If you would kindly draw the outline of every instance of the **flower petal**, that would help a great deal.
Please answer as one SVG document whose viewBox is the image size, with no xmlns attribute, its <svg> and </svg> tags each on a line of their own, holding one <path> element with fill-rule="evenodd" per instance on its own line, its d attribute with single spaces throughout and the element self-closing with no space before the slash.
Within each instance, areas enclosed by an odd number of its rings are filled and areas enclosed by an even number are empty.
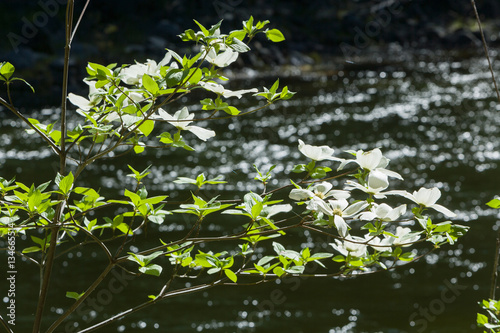
<svg viewBox="0 0 500 333">
<path fill-rule="evenodd" d="M 308 199 L 314 196 L 314 194 L 312 191 L 304 189 L 292 189 L 289 195 L 289 198 L 293 200 L 299 201 L 303 200 Z"/>
<path fill-rule="evenodd" d="M 186 126 L 185 129 L 191 132 L 197 136 L 200 139 L 204 141 L 205 141 L 210 138 L 215 136 L 217 134 L 212 130 L 205 129 L 197 126 Z"/>
<path fill-rule="evenodd" d="M 335 226 L 338 231 L 340 236 L 342 237 L 346 237 L 348 234 L 349 227 L 348 226 L 344 219 L 340 216 L 339 215 L 335 215 L 334 218 L 334 222 Z"/>
<path fill-rule="evenodd" d="M 428 207 L 431 208 L 449 217 L 456 217 L 456 214 L 452 212 L 452 211 L 443 206 L 438 204 L 435 204 Z"/>
</svg>

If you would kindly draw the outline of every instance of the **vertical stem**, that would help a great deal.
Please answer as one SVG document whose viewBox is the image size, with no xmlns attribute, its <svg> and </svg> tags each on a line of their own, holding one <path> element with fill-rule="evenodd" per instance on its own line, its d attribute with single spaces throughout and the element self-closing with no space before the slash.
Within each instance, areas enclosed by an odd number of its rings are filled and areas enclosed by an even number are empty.
<svg viewBox="0 0 500 333">
<path fill-rule="evenodd" d="M 496 247 L 495 258 L 492 273 L 491 280 L 490 293 L 489 298 L 491 299 L 495 299 L 496 288 L 498 277 L 498 268 L 500 252 L 500 228 L 497 235 L 496 243 Z"/>
<path fill-rule="evenodd" d="M 64 72 L 62 90 L 61 115 L 61 137 L 59 157 L 60 159 L 60 174 L 65 176 L 66 170 L 66 161 L 67 153 L 65 149 L 66 129 L 66 100 L 68 85 L 69 59 L 73 16 L 74 4 L 74 0 L 68 0 L 66 11 L 66 28 L 65 26 L 66 37 L 64 61 Z M 43 313 L 48 293 L 52 270 L 54 262 L 58 238 L 59 227 L 55 226 L 52 230 L 49 247 L 45 261 L 42 265 L 43 272 L 35 318 L 32 333 L 39 333 L 41 328 Z M 65 203 L 63 199 L 58 205 L 56 209 L 56 213 L 52 224 L 57 225 L 64 213 Z"/>
<path fill-rule="evenodd" d="M 67 95 L 68 91 L 69 64 L 69 60 L 71 45 L 72 28 L 73 22 L 74 0 L 69 0 L 67 5 L 66 20 L 66 29 L 65 33 L 66 37 L 65 47 L 63 81 L 62 87 L 61 110 L 61 138 L 60 147 L 61 151 L 60 156 L 60 175 L 66 175 L 66 157 L 67 155 L 65 142 L 66 138 L 67 125 L 66 120 Z"/>
<path fill-rule="evenodd" d="M 497 97 L 500 103 L 500 92 L 498 88 L 493 68 L 489 54 L 488 48 L 486 42 L 479 15 L 476 7 L 475 0 L 471 0 L 471 4 L 473 8 L 478 25 L 481 36 L 483 46 L 488 63 L 494 86 Z M 498 269 L 500 250 L 500 229 L 497 236 L 496 245 L 495 260 L 494 262 L 491 280 L 490 292 L 489 299 L 495 299 L 495 294 L 498 277 Z"/>
<path fill-rule="evenodd" d="M 485 52 L 493 82 L 498 101 L 500 102 L 500 92 L 498 88 L 491 61 L 483 30 L 482 26 L 476 6 L 475 1 L 476 0 L 471 0 L 471 3 L 475 14 L 479 29 L 482 41 L 483 47 Z"/>
</svg>

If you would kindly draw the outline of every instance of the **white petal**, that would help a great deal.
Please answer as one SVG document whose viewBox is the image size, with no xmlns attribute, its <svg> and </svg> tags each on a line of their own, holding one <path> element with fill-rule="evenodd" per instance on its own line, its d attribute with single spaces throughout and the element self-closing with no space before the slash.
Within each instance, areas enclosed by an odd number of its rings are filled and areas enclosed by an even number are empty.
<svg viewBox="0 0 500 333">
<path fill-rule="evenodd" d="M 406 212 L 406 203 L 395 208 L 386 215 L 386 220 L 393 221 L 394 221 L 397 219 Z"/>
<path fill-rule="evenodd" d="M 402 180 L 403 180 L 403 178 L 399 173 L 389 170 L 382 168 L 377 168 L 376 170 L 383 173 L 388 176 L 391 177 L 396 178 Z"/>
<path fill-rule="evenodd" d="M 298 201 L 308 199 L 312 197 L 314 197 L 314 193 L 312 191 L 303 189 L 292 189 L 289 195 L 289 197 L 290 199 Z"/>
<path fill-rule="evenodd" d="M 335 215 L 334 218 L 334 222 L 335 226 L 338 231 L 340 236 L 342 237 L 346 237 L 348 234 L 348 230 L 349 228 L 345 221 L 341 216 Z"/>
<path fill-rule="evenodd" d="M 237 60 L 239 54 L 231 49 L 227 48 L 224 52 L 218 54 L 213 61 L 214 64 L 219 67 L 225 67 Z"/>
<path fill-rule="evenodd" d="M 360 212 L 369 206 L 370 205 L 366 202 L 362 201 L 358 201 L 347 208 L 343 211 L 343 216 L 349 217 L 354 215 Z"/>
<path fill-rule="evenodd" d="M 217 134 L 212 130 L 205 129 L 197 126 L 186 126 L 185 129 L 191 132 L 197 136 L 200 139 L 204 141 L 205 141 L 210 138 L 215 136 Z"/>
<path fill-rule="evenodd" d="M 402 196 L 416 203 L 417 203 L 416 199 L 413 195 L 406 191 L 402 190 L 394 190 L 390 191 L 384 192 L 385 195 L 397 195 Z"/>
<path fill-rule="evenodd" d="M 163 59 L 158 63 L 158 67 L 161 67 L 166 65 L 171 61 L 172 55 L 170 53 L 166 53 Z"/>
<path fill-rule="evenodd" d="M 438 204 L 436 204 L 429 206 L 429 207 L 449 217 L 456 217 L 456 214 L 451 211 L 443 206 Z"/>
<path fill-rule="evenodd" d="M 251 88 L 253 89 L 249 89 L 233 91 L 225 89 L 223 92 L 223 96 L 227 98 L 232 97 L 236 97 L 240 99 L 241 98 L 243 94 L 250 93 L 257 93 L 259 89 L 255 88 Z"/>
<path fill-rule="evenodd" d="M 368 185 L 370 188 L 377 189 L 384 189 L 388 187 L 389 186 L 388 177 L 383 173 L 376 170 L 372 171 L 371 171 L 368 177 Z"/>
<path fill-rule="evenodd" d="M 372 212 L 363 212 L 359 217 L 360 220 L 369 221 L 373 220 L 378 217 L 377 214 L 376 214 Z"/>
<path fill-rule="evenodd" d="M 212 82 L 200 82 L 199 84 L 205 89 L 213 92 L 217 94 L 221 94 L 224 92 L 224 88 L 222 85 Z"/>
<path fill-rule="evenodd" d="M 382 154 L 380 150 L 381 149 L 374 149 L 374 150 L 367 152 L 359 152 L 356 154 L 356 158 L 359 165 L 364 169 L 369 170 L 373 170 L 378 167 L 380 163 L 382 158 Z"/>
<path fill-rule="evenodd" d="M 87 111 L 91 109 L 93 105 L 90 102 L 90 101 L 83 97 L 72 93 L 69 93 L 68 96 L 69 101 L 76 106 L 83 110 Z"/>
<path fill-rule="evenodd" d="M 338 209 L 342 211 L 346 208 L 347 208 L 348 204 L 347 200 L 343 199 L 340 199 L 336 200 L 328 200 L 328 202 L 331 208 L 334 209 Z"/>
<path fill-rule="evenodd" d="M 174 117 L 169 114 L 169 113 L 164 110 L 160 108 L 158 112 L 159 114 L 160 115 L 156 116 L 151 117 L 155 119 L 160 119 L 168 121 L 173 121 L 174 119 Z"/>
<path fill-rule="evenodd" d="M 317 184 L 311 187 L 311 191 L 317 191 L 325 194 L 334 186 L 330 183 L 326 182 L 322 182 L 322 183 Z"/>
<path fill-rule="evenodd" d="M 415 198 L 417 203 L 427 207 L 429 207 L 437 202 L 438 199 L 440 198 L 441 194 L 440 190 L 436 187 L 429 189 L 421 187 L 417 192 L 416 190 L 413 194 Z"/>
<path fill-rule="evenodd" d="M 341 190 L 332 190 L 326 193 L 325 197 L 329 197 L 331 196 L 335 198 L 336 199 L 347 199 L 350 197 L 350 193 L 349 191 Z"/>
<path fill-rule="evenodd" d="M 330 206 L 321 199 L 316 196 L 314 196 L 309 202 L 307 206 L 307 209 L 318 211 L 319 211 L 329 216 L 333 216 L 333 211 Z"/>
<path fill-rule="evenodd" d="M 316 161 L 329 160 L 342 160 L 333 156 L 334 150 L 326 145 L 320 146 L 314 146 L 306 144 L 301 140 L 299 138 L 299 151 L 307 157 L 311 159 Z"/>
</svg>

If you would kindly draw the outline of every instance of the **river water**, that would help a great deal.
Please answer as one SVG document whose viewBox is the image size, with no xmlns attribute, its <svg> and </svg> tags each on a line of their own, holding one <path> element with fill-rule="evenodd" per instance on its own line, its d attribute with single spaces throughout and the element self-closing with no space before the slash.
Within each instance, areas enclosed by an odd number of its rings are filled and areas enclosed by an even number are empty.
<svg viewBox="0 0 500 333">
<path fill-rule="evenodd" d="M 110 195 L 127 182 L 128 163 L 138 170 L 154 163 L 148 189 L 152 192 L 166 192 L 172 197 L 186 195 L 186 190 L 171 183 L 178 176 L 192 177 L 203 171 L 212 178 L 220 174 L 230 183 L 214 189 L 224 198 L 239 197 L 245 190 L 262 191 L 253 179 L 252 163 L 265 170 L 272 164 L 278 164 L 270 188 L 286 184 L 291 167 L 300 157 L 297 147 L 297 139 L 316 145 L 328 145 L 339 151 L 380 147 L 391 162 L 391 169 L 403 175 L 405 182 L 397 185 L 412 190 L 424 186 L 438 186 L 443 193 L 442 204 L 458 213 L 457 223 L 471 226 L 470 232 L 454 246 L 446 246 L 414 264 L 392 271 L 345 280 L 323 279 L 285 280 L 278 283 L 237 288 L 223 287 L 168 301 L 103 329 L 98 332 L 322 332 L 473 332 L 479 300 L 488 297 L 496 233 L 500 224 L 498 211 L 486 208 L 485 203 L 500 193 L 500 108 L 494 94 L 486 60 L 480 57 L 464 57 L 443 52 L 422 53 L 389 60 L 383 57 L 361 63 L 347 64 L 333 61 L 330 67 L 285 70 L 263 77 L 247 70 L 230 89 L 269 86 L 276 76 L 293 91 L 298 92 L 295 98 L 249 116 L 205 124 L 217 132 L 216 138 L 195 146 L 197 153 L 187 155 L 180 151 L 154 152 L 142 157 L 123 157 L 101 163 L 90 169 L 83 179 L 88 185 L 101 184 L 103 194 Z M 41 175 L 48 177 L 57 169 L 57 161 L 41 143 L 32 140 L 25 134 L 13 134 L 22 125 L 11 117 L 6 117 L 4 109 L 0 133 L 0 175 L 7 179 L 18 173 L 18 179 L 29 183 Z M 18 332 L 27 331 L 32 318 L 33 304 L 27 297 L 37 292 L 36 271 L 28 264 L 21 261 L 18 276 L 19 295 Z M 101 255 L 97 248 L 90 258 L 84 259 L 80 267 L 71 267 L 71 261 L 61 258 L 56 273 L 67 276 L 52 285 L 59 292 L 71 290 L 73 281 L 80 281 L 83 273 L 93 275 Z M 96 315 L 103 318 L 124 309 L 121 304 L 138 299 L 137 293 L 123 291 L 107 308 L 98 310 Z M 71 302 L 53 292 L 52 305 L 47 310 L 53 317 Z M 182 221 L 173 220 L 161 228 L 159 236 L 184 230 Z M 56 109 L 45 109 L 36 113 L 49 119 L 58 113 Z M 227 221 L 213 221 L 213 232 L 227 227 Z M 249 102 L 243 99 L 238 106 L 245 110 Z M 200 142 L 186 135 L 190 143 Z M 89 325 L 80 321 L 80 329 Z"/>
</svg>

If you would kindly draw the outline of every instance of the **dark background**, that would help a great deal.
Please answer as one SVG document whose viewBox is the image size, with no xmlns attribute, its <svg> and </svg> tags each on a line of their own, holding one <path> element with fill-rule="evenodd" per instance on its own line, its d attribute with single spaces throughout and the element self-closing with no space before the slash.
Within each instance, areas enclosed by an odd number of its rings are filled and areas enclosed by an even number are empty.
<svg viewBox="0 0 500 333">
<path fill-rule="evenodd" d="M 196 29 L 193 18 L 208 27 L 224 18 L 223 33 L 240 27 L 242 21 L 253 15 L 256 20 L 271 20 L 269 27 L 281 29 L 287 40 L 279 45 L 257 40 L 253 45 L 252 57 L 243 58 L 238 65 L 263 69 L 278 65 L 302 66 L 316 64 L 335 56 L 341 56 L 351 61 L 370 54 L 369 49 L 389 50 L 390 46 L 396 45 L 406 51 L 426 49 L 445 49 L 482 51 L 476 22 L 470 0 L 428 0 L 330 1 L 198 0 L 185 1 L 149 0 L 96 1 L 91 0 L 75 38 L 72 49 L 72 70 L 70 90 L 78 89 L 85 74 L 84 69 L 88 61 L 106 64 L 113 63 L 131 63 L 135 60 L 160 59 L 168 47 L 181 53 L 188 50 L 191 44 L 181 42 L 177 35 L 189 28 Z M 34 104 L 57 105 L 59 86 L 63 61 L 65 0 L 40 0 L 36 1 L 2 0 L 0 4 L 0 61 L 11 61 L 16 67 L 19 73 L 37 88 L 37 99 L 32 96 L 28 99 Z M 496 0 L 477 0 L 489 44 L 495 45 L 499 36 L 500 26 L 500 3 Z M 86 0 L 77 0 L 75 14 L 78 18 Z"/>
</svg>

